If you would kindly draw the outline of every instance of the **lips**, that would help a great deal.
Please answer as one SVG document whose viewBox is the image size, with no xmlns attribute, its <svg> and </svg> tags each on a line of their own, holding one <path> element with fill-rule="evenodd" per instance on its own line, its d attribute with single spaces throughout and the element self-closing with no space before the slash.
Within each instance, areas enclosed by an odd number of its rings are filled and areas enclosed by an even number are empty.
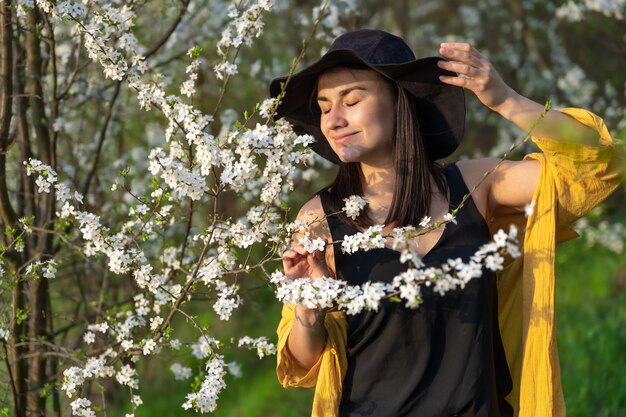
<svg viewBox="0 0 626 417">
<path fill-rule="evenodd" d="M 349 133 L 338 135 L 332 137 L 333 142 L 338 143 L 343 143 L 349 141 L 357 132 L 352 132 L 350 133 Z"/>
</svg>

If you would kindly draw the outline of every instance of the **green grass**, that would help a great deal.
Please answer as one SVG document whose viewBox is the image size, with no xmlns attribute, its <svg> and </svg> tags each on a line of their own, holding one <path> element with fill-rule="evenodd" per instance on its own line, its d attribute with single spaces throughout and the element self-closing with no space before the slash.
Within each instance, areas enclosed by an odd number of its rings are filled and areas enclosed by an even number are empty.
<svg viewBox="0 0 626 417">
<path fill-rule="evenodd" d="M 617 255 L 600 248 L 587 248 L 584 241 L 577 240 L 562 245 L 557 252 L 557 310 L 558 340 L 562 379 L 568 417 L 626 417 L 626 294 L 614 291 L 613 280 L 618 269 L 626 264 L 625 254 Z"/>
</svg>

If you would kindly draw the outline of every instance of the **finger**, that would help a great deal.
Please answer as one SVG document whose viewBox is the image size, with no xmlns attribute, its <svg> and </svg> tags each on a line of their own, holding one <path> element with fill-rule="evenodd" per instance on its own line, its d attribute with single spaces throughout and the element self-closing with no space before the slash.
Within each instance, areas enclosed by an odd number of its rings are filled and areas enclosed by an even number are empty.
<svg viewBox="0 0 626 417">
<path fill-rule="evenodd" d="M 479 51 L 469 44 L 465 43 L 442 43 L 439 51 L 441 55 L 447 58 L 452 60 L 456 60 L 464 62 L 475 62 L 478 66 L 484 62 L 484 57 Z"/>
<path fill-rule="evenodd" d="M 466 88 L 471 90 L 476 84 L 469 78 L 449 76 L 443 76 L 443 75 L 439 77 L 440 81 L 441 81 L 447 84 L 461 87 Z"/>
<path fill-rule="evenodd" d="M 443 48 L 460 50 L 461 51 L 467 52 L 471 52 L 473 48 L 470 43 L 464 42 L 443 42 L 439 45 Z"/>
<path fill-rule="evenodd" d="M 315 259 L 320 260 L 324 260 L 325 258 L 325 251 L 316 251 L 313 255 Z"/>
<path fill-rule="evenodd" d="M 306 256 L 310 253 L 307 251 L 306 251 L 303 245 L 297 245 L 293 247 L 292 246 L 292 250 L 298 254 L 302 256 Z"/>
<path fill-rule="evenodd" d="M 477 77 L 483 74 L 481 69 L 464 63 L 449 61 L 441 60 L 436 64 L 441 68 L 453 72 L 460 74 L 463 74 L 469 77 Z"/>
<path fill-rule="evenodd" d="M 291 250 L 287 250 L 282 254 L 282 258 L 283 260 L 288 259 L 292 259 L 298 256 L 300 256 L 300 254 L 299 254 L 293 250 L 289 249 Z"/>
</svg>

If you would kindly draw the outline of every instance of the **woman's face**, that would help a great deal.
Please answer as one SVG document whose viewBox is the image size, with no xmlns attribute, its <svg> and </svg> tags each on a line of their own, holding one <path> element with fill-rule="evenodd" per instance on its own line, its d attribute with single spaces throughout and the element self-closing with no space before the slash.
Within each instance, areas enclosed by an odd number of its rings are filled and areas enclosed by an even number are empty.
<svg viewBox="0 0 626 417">
<path fill-rule="evenodd" d="M 318 79 L 317 102 L 321 110 L 320 128 L 333 150 L 342 162 L 359 162 L 376 167 L 388 167 L 393 166 L 392 145 L 395 123 L 395 93 L 388 82 L 374 70 L 338 68 L 324 72 Z"/>
</svg>

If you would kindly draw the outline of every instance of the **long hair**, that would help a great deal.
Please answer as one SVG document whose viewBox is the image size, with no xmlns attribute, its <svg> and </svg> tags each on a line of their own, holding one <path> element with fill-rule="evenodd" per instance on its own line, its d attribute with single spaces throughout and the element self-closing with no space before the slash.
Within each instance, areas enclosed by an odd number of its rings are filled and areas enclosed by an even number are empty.
<svg viewBox="0 0 626 417">
<path fill-rule="evenodd" d="M 447 183 L 441 166 L 430 158 L 422 140 L 419 127 L 419 114 L 416 100 L 410 93 L 397 83 L 390 81 L 391 87 L 396 89 L 396 116 L 392 149 L 396 171 L 395 187 L 390 209 L 384 223 L 389 224 L 394 223 L 395 227 L 419 224 L 423 217 L 428 215 L 432 199 L 433 188 L 429 178 L 433 177 L 437 190 L 447 196 Z M 341 219 L 358 228 L 362 228 L 374 225 L 373 220 L 363 211 L 354 221 L 341 211 L 344 205 L 344 199 L 354 195 L 363 195 L 363 189 L 362 184 L 363 176 L 359 162 L 343 163 L 341 161 L 337 175 L 332 183 L 322 191 L 329 190 L 330 194 L 329 202 L 332 212 L 338 212 Z"/>
</svg>

